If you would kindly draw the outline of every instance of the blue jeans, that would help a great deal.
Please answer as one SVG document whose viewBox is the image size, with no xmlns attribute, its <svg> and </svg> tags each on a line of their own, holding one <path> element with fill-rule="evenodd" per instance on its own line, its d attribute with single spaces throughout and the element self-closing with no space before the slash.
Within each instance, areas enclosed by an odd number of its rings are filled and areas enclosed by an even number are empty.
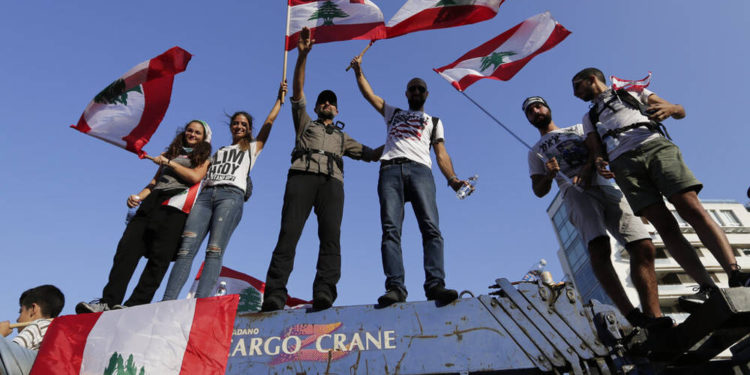
<svg viewBox="0 0 750 375">
<path fill-rule="evenodd" d="M 163 300 L 173 300 L 177 298 L 189 275 L 192 262 L 208 231 L 210 232 L 206 253 L 206 258 L 195 297 L 199 298 L 208 297 L 212 291 L 220 273 L 223 255 L 230 238 L 241 218 L 243 209 L 244 195 L 241 189 L 231 186 L 220 185 L 206 187 L 202 190 L 185 223 L 181 246 L 167 284 Z"/>
<path fill-rule="evenodd" d="M 443 240 L 439 227 L 439 219 L 436 201 L 436 189 L 431 169 L 420 163 L 409 161 L 399 164 L 381 165 L 378 184 L 382 231 L 381 254 L 386 279 L 385 286 L 386 290 L 399 290 L 405 297 L 407 293 L 404 282 L 405 273 L 403 265 L 401 242 L 401 235 L 405 202 L 411 202 L 422 236 L 423 243 L 425 280 L 424 287 L 425 291 L 437 286 L 444 286 Z"/>
</svg>

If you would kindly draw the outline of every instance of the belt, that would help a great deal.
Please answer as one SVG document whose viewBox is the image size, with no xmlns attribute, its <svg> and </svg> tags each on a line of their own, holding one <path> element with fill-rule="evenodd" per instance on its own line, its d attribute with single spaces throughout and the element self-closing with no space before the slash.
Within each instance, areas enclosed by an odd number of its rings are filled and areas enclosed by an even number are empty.
<svg viewBox="0 0 750 375">
<path fill-rule="evenodd" d="M 396 164 L 402 164 L 410 162 L 414 162 L 413 161 L 407 158 L 403 157 L 398 157 L 388 160 L 382 160 L 381 162 L 381 166 Z"/>
</svg>

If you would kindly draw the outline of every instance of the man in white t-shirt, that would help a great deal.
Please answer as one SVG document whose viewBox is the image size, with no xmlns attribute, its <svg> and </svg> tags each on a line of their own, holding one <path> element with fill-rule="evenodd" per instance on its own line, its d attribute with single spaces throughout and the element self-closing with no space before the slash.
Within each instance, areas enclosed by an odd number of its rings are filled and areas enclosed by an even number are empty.
<svg viewBox="0 0 750 375">
<path fill-rule="evenodd" d="M 0 335 L 4 336 L 0 341 L 0 374 L 14 375 L 19 374 L 29 374 L 43 339 L 51 320 L 59 315 L 64 305 L 64 296 L 58 288 L 52 285 L 43 285 L 24 291 L 19 299 L 20 311 L 17 323 L 29 323 L 22 329 L 18 327 L 19 333 L 13 340 L 4 339 L 12 332 L 9 321 L 0 322 Z"/>
<path fill-rule="evenodd" d="M 384 117 L 387 127 L 387 138 L 381 161 L 378 185 L 378 192 L 381 208 L 382 241 L 381 252 L 386 281 L 386 293 L 377 299 L 381 307 L 405 301 L 407 293 L 404 281 L 405 274 L 400 240 L 405 203 L 410 201 L 423 237 L 425 281 L 424 288 L 427 298 L 446 305 L 458 297 L 456 290 L 445 288 L 445 277 L 443 255 L 443 240 L 439 227 L 434 180 L 431 170 L 430 147 L 434 149 L 438 166 L 452 189 L 456 190 L 469 183 L 457 178 L 449 155 L 445 147 L 443 125 L 440 120 L 424 112 L 424 105 L 429 93 L 425 82 L 419 78 L 409 80 L 405 94 L 409 103 L 409 109 L 400 109 L 387 104 L 383 99 L 375 94 L 362 73 L 360 56 L 351 61 L 360 91 L 368 102 Z"/>
<path fill-rule="evenodd" d="M 581 124 L 559 129 L 555 124 L 547 102 L 539 96 L 532 96 L 523 101 L 522 108 L 527 119 L 539 132 L 541 137 L 528 153 L 528 165 L 534 194 L 541 198 L 550 191 L 552 180 L 556 181 L 568 210 L 569 219 L 581 235 L 582 242 L 588 251 L 593 272 L 607 294 L 632 325 L 646 328 L 669 328 L 673 324 L 671 318 L 663 317 L 660 309 L 654 264 L 655 248 L 645 225 L 633 213 L 619 189 L 601 176 L 592 175 L 593 166 L 589 151 L 585 144 L 585 135 Z M 626 248 L 630 256 L 631 277 L 640 297 L 643 312 L 632 305 L 612 265 L 610 239 L 607 230 Z M 575 183 L 575 188 L 568 181 Z M 567 181 L 562 175 L 568 176 Z"/>
<path fill-rule="evenodd" d="M 583 101 L 592 103 L 591 109 L 583 118 L 584 131 L 589 135 L 587 141 L 594 153 L 594 161 L 598 171 L 602 176 L 615 179 L 636 215 L 646 217 L 655 227 L 671 254 L 692 278 L 698 282 L 700 289 L 695 295 L 680 297 L 680 304 L 688 311 L 703 303 L 717 288 L 701 263 L 694 249 L 682 234 L 676 220 L 664 203 L 663 197 L 667 198 L 675 207 L 679 215 L 692 226 L 703 243 L 718 261 L 729 277 L 729 287 L 750 286 L 750 273 L 740 271 L 731 247 L 725 234 L 704 209 L 697 195 L 702 186 L 683 161 L 679 148 L 661 135 L 661 121 L 671 117 L 679 120 L 685 117 L 685 110 L 681 105 L 668 102 L 647 89 L 635 91 L 614 90 L 607 86 L 602 72 L 595 68 L 586 68 L 577 73 L 572 80 L 574 95 Z M 606 150 L 602 150 L 601 144 L 605 144 Z"/>
</svg>

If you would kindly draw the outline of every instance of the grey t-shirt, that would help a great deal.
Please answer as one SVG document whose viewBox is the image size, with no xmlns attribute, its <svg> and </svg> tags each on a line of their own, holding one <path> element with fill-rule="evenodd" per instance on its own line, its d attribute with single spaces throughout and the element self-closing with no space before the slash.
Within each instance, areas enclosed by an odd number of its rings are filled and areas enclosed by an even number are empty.
<svg viewBox="0 0 750 375">
<path fill-rule="evenodd" d="M 585 144 L 585 137 L 582 124 L 578 124 L 564 128 L 560 128 L 543 135 L 537 143 L 532 146 L 532 150 L 528 154 L 528 158 L 529 172 L 530 176 L 537 175 L 543 175 L 547 173 L 544 163 L 537 153 L 543 155 L 548 159 L 555 157 L 560 167 L 560 172 L 554 177 L 563 195 L 571 185 L 560 176 L 563 174 L 571 179 L 575 176 L 579 174 L 581 169 L 586 162 L 588 157 L 589 151 Z M 593 172 L 592 185 L 610 185 L 611 183 L 596 173 Z"/>
<path fill-rule="evenodd" d="M 192 186 L 186 182 L 170 167 L 164 166 L 160 174 L 157 179 L 157 182 L 153 190 L 165 190 L 186 189 Z M 175 158 L 170 160 L 170 163 L 177 163 L 185 167 L 191 168 L 190 159 L 185 155 L 180 155 Z"/>
<path fill-rule="evenodd" d="M 599 94 L 592 103 L 599 113 L 600 125 L 592 124 L 587 113 L 583 116 L 583 126 L 586 134 L 597 131 L 600 136 L 609 130 L 623 127 L 640 122 L 649 122 L 648 117 L 644 116 L 638 108 L 633 108 L 619 99 L 611 88 Z M 606 137 L 602 139 L 610 160 L 614 160 L 623 153 L 634 149 L 644 143 L 660 137 L 661 135 L 652 131 L 645 127 L 639 127 L 624 132 L 615 137 Z M 638 92 L 626 91 L 644 104 L 648 104 L 648 98 L 653 92 L 644 88 Z"/>
</svg>

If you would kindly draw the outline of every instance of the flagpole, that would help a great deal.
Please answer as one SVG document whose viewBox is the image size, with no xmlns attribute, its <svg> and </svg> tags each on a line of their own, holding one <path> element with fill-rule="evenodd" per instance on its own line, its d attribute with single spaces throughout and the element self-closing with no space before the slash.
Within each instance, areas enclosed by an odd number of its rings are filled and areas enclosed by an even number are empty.
<svg viewBox="0 0 750 375">
<path fill-rule="evenodd" d="M 511 135 L 517 140 L 525 146 L 528 150 L 533 152 L 532 147 L 501 122 L 494 116 L 463 91 L 459 91 L 459 92 L 481 110 L 486 114 Z M 569 177 L 562 173 L 558 173 L 557 175 L 561 176 L 562 179 L 581 192 L 582 190 L 578 185 L 574 184 Z M 540 153 L 535 153 L 537 157 L 546 163 L 548 160 L 545 156 Z"/>
<path fill-rule="evenodd" d="M 283 65 L 283 69 L 282 82 L 286 82 L 287 67 L 288 51 L 288 39 L 290 23 L 290 14 L 291 8 L 288 1 L 287 6 L 287 12 L 286 21 L 284 50 Z M 280 101 L 283 105 L 285 99 L 282 95 Z"/>
<path fill-rule="evenodd" d="M 34 321 L 30 321 L 26 322 L 18 323 L 13 323 L 9 325 L 9 327 L 10 329 L 19 328 L 25 327 L 34 323 Z"/>
<path fill-rule="evenodd" d="M 364 57 L 363 56 L 367 51 L 375 42 L 377 40 L 371 40 L 369 43 L 357 57 L 360 58 Z M 351 62 L 350 65 L 344 70 L 348 72 L 352 67 L 352 66 Z"/>
</svg>

